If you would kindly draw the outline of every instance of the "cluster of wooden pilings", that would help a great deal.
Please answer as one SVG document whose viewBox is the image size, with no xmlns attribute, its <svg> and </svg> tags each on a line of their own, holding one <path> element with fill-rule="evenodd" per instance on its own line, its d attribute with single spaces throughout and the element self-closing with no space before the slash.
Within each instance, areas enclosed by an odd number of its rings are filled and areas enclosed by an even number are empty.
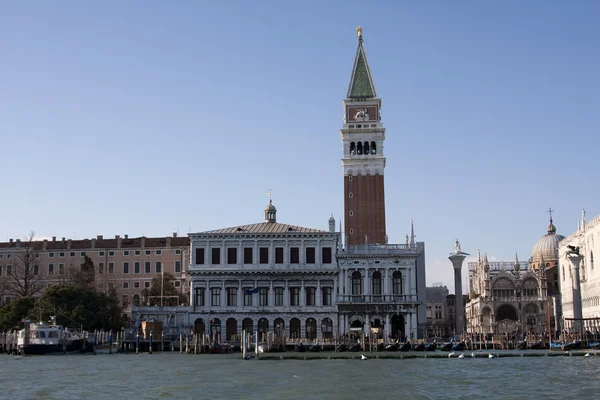
<svg viewBox="0 0 600 400">
<path fill-rule="evenodd" d="M 17 343 L 18 331 L 10 331 L 6 332 L 0 332 L 0 352 L 5 352 L 9 354 L 17 354 L 18 350 L 17 347 Z"/>
</svg>

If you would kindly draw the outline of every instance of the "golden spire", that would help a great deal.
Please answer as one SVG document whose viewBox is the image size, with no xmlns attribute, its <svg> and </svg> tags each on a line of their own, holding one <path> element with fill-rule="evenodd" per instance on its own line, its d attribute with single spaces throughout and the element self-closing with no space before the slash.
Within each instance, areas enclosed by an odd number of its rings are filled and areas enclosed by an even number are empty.
<svg viewBox="0 0 600 400">
<path fill-rule="evenodd" d="M 361 26 L 357 26 L 356 31 L 359 38 L 362 38 L 362 30 Z"/>
</svg>

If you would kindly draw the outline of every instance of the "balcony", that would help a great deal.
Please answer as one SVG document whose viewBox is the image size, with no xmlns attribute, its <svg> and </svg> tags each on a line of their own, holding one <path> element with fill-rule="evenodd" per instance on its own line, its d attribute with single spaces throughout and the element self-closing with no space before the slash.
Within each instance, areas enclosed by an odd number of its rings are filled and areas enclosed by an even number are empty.
<svg viewBox="0 0 600 400">
<path fill-rule="evenodd" d="M 416 295 L 337 295 L 337 303 L 340 304 L 396 304 L 417 303 L 418 301 Z"/>
</svg>

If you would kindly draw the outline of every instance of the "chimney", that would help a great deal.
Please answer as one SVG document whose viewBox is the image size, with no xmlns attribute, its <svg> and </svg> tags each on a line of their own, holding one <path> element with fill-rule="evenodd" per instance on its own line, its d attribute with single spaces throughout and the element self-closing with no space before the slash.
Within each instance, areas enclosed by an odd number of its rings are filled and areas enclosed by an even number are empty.
<svg viewBox="0 0 600 400">
<path fill-rule="evenodd" d="M 119 235 L 115 235 L 115 239 L 117 240 L 117 248 L 121 249 L 122 242 L 121 237 Z"/>
<path fill-rule="evenodd" d="M 171 247 L 171 239 L 173 238 L 169 237 L 166 237 L 166 247 Z"/>
<path fill-rule="evenodd" d="M 9 241 L 11 244 L 13 241 L 13 240 L 11 237 Z"/>
<path fill-rule="evenodd" d="M 97 235 L 97 240 L 103 240 L 103 236 L 101 235 Z"/>
<path fill-rule="evenodd" d="M 53 236 L 52 239 L 53 242 L 57 241 L 56 240 L 56 236 Z"/>
<path fill-rule="evenodd" d="M 42 248 L 44 251 L 47 250 L 47 245 L 48 241 L 45 239 L 43 240 L 43 244 Z"/>
<path fill-rule="evenodd" d="M 177 232 L 173 232 L 173 238 L 177 238 Z"/>
<path fill-rule="evenodd" d="M 92 238 L 91 241 L 91 248 L 94 249 L 95 249 L 96 245 L 96 239 Z"/>
<path fill-rule="evenodd" d="M 125 234 L 124 237 L 124 239 L 128 239 L 128 234 Z"/>
<path fill-rule="evenodd" d="M 16 247 L 20 247 L 20 239 L 16 239 Z"/>
<path fill-rule="evenodd" d="M 68 239 L 67 244 L 67 248 L 69 251 L 72 247 L 72 239 Z"/>
<path fill-rule="evenodd" d="M 141 238 L 141 248 L 145 248 L 145 239 L 146 239 L 143 235 Z"/>
<path fill-rule="evenodd" d="M 66 238 L 64 237 L 62 237 L 62 242 L 65 242 Z"/>
</svg>

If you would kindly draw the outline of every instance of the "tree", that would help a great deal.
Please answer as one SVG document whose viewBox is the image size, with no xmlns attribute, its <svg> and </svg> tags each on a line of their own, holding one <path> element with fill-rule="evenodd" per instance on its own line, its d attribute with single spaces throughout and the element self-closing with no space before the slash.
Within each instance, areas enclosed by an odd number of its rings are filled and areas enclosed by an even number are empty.
<svg viewBox="0 0 600 400">
<path fill-rule="evenodd" d="M 146 289 L 142 290 L 143 304 L 153 306 L 160 305 L 170 306 L 187 305 L 188 303 L 188 297 L 177 289 L 174 284 L 175 278 L 171 273 L 165 273 L 162 275 L 158 275 L 152 279 L 150 289 Z"/>
<path fill-rule="evenodd" d="M 35 300 L 31 298 L 20 298 L 9 303 L 0 308 L 0 331 L 7 331 L 16 328 L 20 323 L 30 312 L 34 308 Z"/>
<path fill-rule="evenodd" d="M 79 286 L 67 285 L 57 285 L 47 289 L 37 302 L 36 307 L 29 315 L 41 315 L 44 320 L 48 320 L 51 316 L 55 316 L 57 324 L 65 326 L 71 326 L 88 330 L 120 330 L 123 325 L 122 314 L 122 308 L 119 304 L 115 291 L 110 295 L 96 292 L 92 289 Z"/>
<path fill-rule="evenodd" d="M 37 264 L 37 259 L 39 255 L 34 238 L 34 233 L 32 232 L 23 246 L 19 248 L 22 250 L 14 256 L 15 263 L 10 270 L 6 271 L 9 278 L 8 286 L 5 289 L 6 293 L 12 297 L 23 298 L 31 298 L 40 292 L 42 288 L 39 282 L 39 272 Z"/>
<path fill-rule="evenodd" d="M 84 262 L 79 266 L 71 265 L 62 279 L 62 283 L 66 285 L 70 285 L 87 288 L 91 290 L 95 290 L 95 268 L 92 259 L 85 254 Z"/>
</svg>

